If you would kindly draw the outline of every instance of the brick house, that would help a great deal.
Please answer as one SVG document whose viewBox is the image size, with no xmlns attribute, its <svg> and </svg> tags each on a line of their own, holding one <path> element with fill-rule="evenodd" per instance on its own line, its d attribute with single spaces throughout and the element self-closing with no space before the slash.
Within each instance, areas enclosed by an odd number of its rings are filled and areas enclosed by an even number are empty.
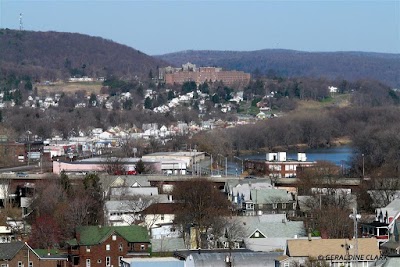
<svg viewBox="0 0 400 267">
<path fill-rule="evenodd" d="M 120 265 L 120 260 L 123 258 L 127 258 L 149 256 L 151 247 L 150 241 L 147 228 L 135 225 L 129 226 L 84 226 L 76 228 L 76 238 L 68 241 L 68 254 L 70 258 L 69 263 L 69 267 L 116 267 Z"/>
<path fill-rule="evenodd" d="M 0 266 L 3 267 L 67 267 L 67 257 L 62 255 L 51 255 L 41 256 L 34 251 L 29 245 L 20 241 L 15 242 L 7 243 L 0 243 Z"/>
</svg>

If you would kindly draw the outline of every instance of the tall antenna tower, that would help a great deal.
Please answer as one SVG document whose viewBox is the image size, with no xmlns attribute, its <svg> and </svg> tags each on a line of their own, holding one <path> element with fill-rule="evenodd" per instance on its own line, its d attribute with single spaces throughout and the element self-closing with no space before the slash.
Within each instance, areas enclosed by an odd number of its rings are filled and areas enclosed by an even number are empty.
<svg viewBox="0 0 400 267">
<path fill-rule="evenodd" d="M 22 31 L 23 30 L 23 26 L 22 15 L 24 14 L 20 13 L 19 20 L 19 30 Z"/>
</svg>

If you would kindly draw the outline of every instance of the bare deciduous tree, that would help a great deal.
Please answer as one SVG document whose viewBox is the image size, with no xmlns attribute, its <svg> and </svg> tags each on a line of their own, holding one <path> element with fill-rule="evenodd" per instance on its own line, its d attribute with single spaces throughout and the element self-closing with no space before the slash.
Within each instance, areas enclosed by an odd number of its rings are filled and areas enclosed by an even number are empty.
<svg viewBox="0 0 400 267">
<path fill-rule="evenodd" d="M 176 222 L 181 225 L 184 230 L 192 227 L 196 233 L 196 243 L 198 248 L 203 248 L 205 245 L 200 236 L 206 234 L 209 229 L 213 227 L 217 218 L 220 218 L 225 215 L 229 215 L 230 211 L 230 204 L 226 197 L 216 188 L 212 181 L 210 181 L 204 178 L 196 178 L 188 181 L 183 181 L 174 186 L 172 194 L 177 201 L 182 204 L 181 209 L 176 211 Z"/>
</svg>

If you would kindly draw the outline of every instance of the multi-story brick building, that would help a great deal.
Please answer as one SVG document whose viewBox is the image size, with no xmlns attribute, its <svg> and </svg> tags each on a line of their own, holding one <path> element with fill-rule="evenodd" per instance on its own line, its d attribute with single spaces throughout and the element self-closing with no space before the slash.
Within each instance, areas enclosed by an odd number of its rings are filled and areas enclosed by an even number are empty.
<svg viewBox="0 0 400 267">
<path fill-rule="evenodd" d="M 76 238 L 68 242 L 69 247 L 68 252 L 70 258 L 69 267 L 115 267 L 120 266 L 120 262 L 122 258 L 127 258 L 149 256 L 151 246 L 147 228 L 135 225 L 129 226 L 86 226 L 78 227 L 76 231 Z"/>
<path fill-rule="evenodd" d="M 268 176 L 272 178 L 296 178 L 299 170 L 305 167 L 309 167 L 314 166 L 316 162 L 307 161 L 305 153 L 298 153 L 298 157 L 297 160 L 287 159 L 286 152 L 280 152 L 276 153 L 267 153 L 266 161 L 256 160 L 246 160 L 244 163 L 245 170 L 256 173 L 261 174 Z"/>
<path fill-rule="evenodd" d="M 197 84 L 201 84 L 205 82 L 215 82 L 222 81 L 226 85 L 246 85 L 250 80 L 250 74 L 242 71 L 225 71 L 221 68 L 211 67 L 204 67 L 196 68 L 196 65 L 189 63 L 182 65 L 182 68 L 176 68 L 168 67 L 159 69 L 159 79 L 164 81 L 167 84 L 183 84 L 184 82 L 188 82 L 193 81 Z"/>
<path fill-rule="evenodd" d="M 67 259 L 66 255 L 53 255 L 49 252 L 44 256 L 42 256 L 37 253 L 27 244 L 20 241 L 8 243 L 0 243 L 0 266 L 3 267 L 67 267 Z"/>
</svg>

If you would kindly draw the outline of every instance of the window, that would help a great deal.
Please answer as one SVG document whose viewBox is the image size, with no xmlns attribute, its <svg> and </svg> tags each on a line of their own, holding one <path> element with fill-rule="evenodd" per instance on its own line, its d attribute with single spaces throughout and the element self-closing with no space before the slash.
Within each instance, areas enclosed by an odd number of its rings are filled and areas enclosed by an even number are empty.
<svg viewBox="0 0 400 267">
<path fill-rule="evenodd" d="M 33 262 L 31 261 L 29 261 L 28 264 L 29 267 L 33 267 Z"/>
<path fill-rule="evenodd" d="M 90 259 L 86 259 L 86 267 L 90 267 L 91 265 L 91 260 Z"/>
<path fill-rule="evenodd" d="M 106 251 L 109 251 L 110 249 L 110 244 L 106 244 Z"/>
<path fill-rule="evenodd" d="M 162 213 L 161 218 L 161 220 L 164 220 L 164 215 Z"/>
<path fill-rule="evenodd" d="M 112 240 L 115 241 L 116 239 L 116 235 L 112 235 Z"/>
<path fill-rule="evenodd" d="M 119 251 L 122 252 L 123 250 L 123 244 L 121 243 L 119 243 Z"/>
<path fill-rule="evenodd" d="M 277 203 L 273 203 L 272 206 L 273 209 L 277 209 Z"/>
<path fill-rule="evenodd" d="M 99 260 L 96 262 L 100 264 L 101 263 L 101 259 L 97 259 Z"/>
<path fill-rule="evenodd" d="M 259 236 L 259 232 L 255 232 L 254 237 L 258 238 Z"/>
<path fill-rule="evenodd" d="M 107 267 L 110 266 L 111 266 L 110 261 L 110 257 L 108 256 L 105 258 L 106 264 Z"/>
<path fill-rule="evenodd" d="M 89 253 L 90 251 L 90 246 L 86 246 L 86 252 Z"/>
<path fill-rule="evenodd" d="M 140 245 L 140 250 L 145 250 L 145 245 L 143 244 Z"/>
<path fill-rule="evenodd" d="M 18 267 L 23 267 L 22 261 L 18 261 Z"/>
<path fill-rule="evenodd" d="M 121 267 L 122 265 L 122 258 L 124 257 L 120 256 L 118 258 L 118 265 Z"/>
<path fill-rule="evenodd" d="M 282 209 L 286 209 L 286 203 L 282 203 Z"/>
<path fill-rule="evenodd" d="M 8 264 L 1 264 L 1 267 L 8 267 Z"/>
</svg>

